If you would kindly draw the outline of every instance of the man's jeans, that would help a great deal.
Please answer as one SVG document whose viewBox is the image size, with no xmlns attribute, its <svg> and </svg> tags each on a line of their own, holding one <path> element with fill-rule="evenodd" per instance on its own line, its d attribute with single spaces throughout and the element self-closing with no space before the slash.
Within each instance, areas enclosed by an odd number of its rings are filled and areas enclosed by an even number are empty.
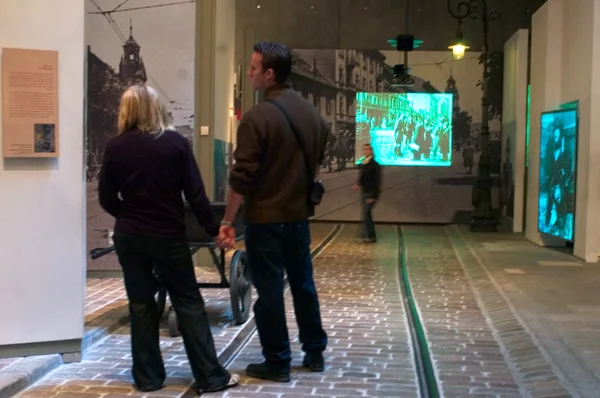
<svg viewBox="0 0 600 398">
<path fill-rule="evenodd" d="M 372 210 L 376 203 L 367 203 L 367 199 L 363 197 L 362 202 L 363 215 L 364 233 L 364 239 L 367 240 L 372 241 L 376 240 L 376 234 L 375 227 L 372 215 Z"/>
<path fill-rule="evenodd" d="M 302 350 L 306 352 L 319 353 L 325 350 L 327 343 L 327 336 L 322 326 L 318 297 L 313 277 L 313 269 L 310 251 L 311 238 L 308 220 L 299 222 L 260 224 L 247 224 L 245 231 L 245 242 L 252 282 L 258 292 L 258 298 L 254 306 L 255 320 L 265 358 L 268 365 L 278 370 L 289 370 L 291 358 L 290 345 L 286 320 L 284 301 L 284 270 L 287 274 L 293 298 L 293 302 Z"/>
</svg>

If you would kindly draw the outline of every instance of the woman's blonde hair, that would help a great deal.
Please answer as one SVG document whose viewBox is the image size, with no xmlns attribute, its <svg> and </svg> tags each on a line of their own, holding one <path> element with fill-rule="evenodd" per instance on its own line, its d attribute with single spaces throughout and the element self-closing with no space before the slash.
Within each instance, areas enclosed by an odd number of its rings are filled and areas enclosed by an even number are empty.
<svg viewBox="0 0 600 398">
<path fill-rule="evenodd" d="M 126 89 L 121 98 L 118 122 L 118 130 L 119 134 L 134 129 L 151 134 L 158 137 L 166 130 L 170 128 L 170 124 L 168 118 L 168 113 L 165 106 L 161 103 L 155 90 L 149 86 L 140 84 L 131 86 Z"/>
<path fill-rule="evenodd" d="M 165 105 L 161 102 L 159 102 L 161 110 L 161 112 L 165 126 L 165 130 L 175 130 L 174 126 L 172 124 L 172 119 Z"/>
</svg>

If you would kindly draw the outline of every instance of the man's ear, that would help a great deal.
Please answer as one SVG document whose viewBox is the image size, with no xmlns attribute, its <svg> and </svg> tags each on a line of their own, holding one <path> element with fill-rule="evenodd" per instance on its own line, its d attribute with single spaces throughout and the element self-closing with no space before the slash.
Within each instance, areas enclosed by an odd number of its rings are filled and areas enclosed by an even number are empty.
<svg viewBox="0 0 600 398">
<path fill-rule="evenodd" d="M 275 78 L 275 77 L 273 69 L 269 68 L 271 69 L 267 69 L 267 72 L 266 70 L 265 74 L 268 79 L 273 79 L 274 82 Z"/>
</svg>

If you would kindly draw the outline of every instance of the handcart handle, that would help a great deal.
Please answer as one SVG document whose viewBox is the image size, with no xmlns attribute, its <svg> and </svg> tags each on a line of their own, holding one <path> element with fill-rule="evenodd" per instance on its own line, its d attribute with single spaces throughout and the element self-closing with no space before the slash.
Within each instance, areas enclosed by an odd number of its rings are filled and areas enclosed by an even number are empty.
<svg viewBox="0 0 600 398">
<path fill-rule="evenodd" d="M 113 252 L 114 252 L 115 248 L 114 246 L 108 246 L 110 247 L 102 248 L 97 248 L 90 250 L 89 254 L 90 254 L 91 259 L 94 260 L 104 256 Z"/>
</svg>

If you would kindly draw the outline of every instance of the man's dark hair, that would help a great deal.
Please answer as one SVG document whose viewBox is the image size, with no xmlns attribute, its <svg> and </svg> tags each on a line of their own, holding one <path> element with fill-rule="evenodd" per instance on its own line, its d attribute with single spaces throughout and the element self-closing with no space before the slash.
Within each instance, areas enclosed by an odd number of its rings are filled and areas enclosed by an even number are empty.
<svg viewBox="0 0 600 398">
<path fill-rule="evenodd" d="M 265 73 L 268 69 L 272 69 L 274 73 L 276 83 L 281 84 L 287 81 L 292 71 L 292 57 L 290 52 L 286 46 L 277 43 L 265 42 L 259 42 L 254 45 L 253 50 L 255 52 L 262 55 L 261 67 Z"/>
</svg>

